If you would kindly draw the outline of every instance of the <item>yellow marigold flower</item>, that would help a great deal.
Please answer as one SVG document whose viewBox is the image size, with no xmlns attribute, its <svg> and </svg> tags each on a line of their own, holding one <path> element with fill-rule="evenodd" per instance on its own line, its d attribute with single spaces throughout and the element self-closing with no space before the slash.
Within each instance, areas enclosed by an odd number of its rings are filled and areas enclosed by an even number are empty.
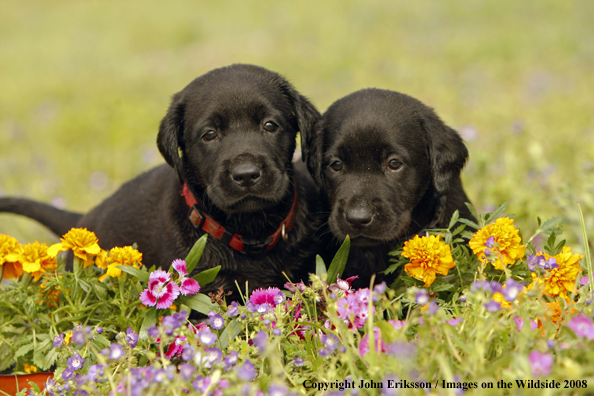
<svg viewBox="0 0 594 396">
<path fill-rule="evenodd" d="M 521 239 L 519 235 L 519 231 L 513 224 L 514 220 L 506 217 L 503 217 L 477 231 L 469 242 L 469 246 L 482 262 L 491 262 L 495 269 L 502 270 L 508 265 L 514 264 L 519 259 L 523 258 L 525 251 L 525 246 L 521 244 Z M 490 261 L 485 254 L 486 249 L 491 250 L 494 261 Z"/>
<path fill-rule="evenodd" d="M 67 345 L 69 344 L 71 337 L 72 339 L 73 332 L 71 331 L 67 331 L 64 336 L 64 344 Z"/>
<path fill-rule="evenodd" d="M 36 373 L 38 370 L 36 366 L 25 363 L 23 367 L 24 367 L 24 371 L 29 374 L 32 373 Z"/>
<path fill-rule="evenodd" d="M 411 262 L 405 265 L 405 271 L 411 276 L 425 282 L 424 287 L 430 286 L 435 280 L 436 274 L 447 275 L 448 271 L 455 266 L 450 250 L 450 246 L 440 241 L 441 235 L 437 236 L 432 235 L 428 237 L 419 237 L 417 234 L 413 239 L 406 241 L 401 255 L 409 259 Z"/>
<path fill-rule="evenodd" d="M 18 255 L 21 251 L 22 247 L 15 238 L 0 233 L 0 268 L 2 271 L 0 278 L 11 279 L 20 277 L 24 272 L 21 264 L 18 260 Z"/>
<path fill-rule="evenodd" d="M 35 281 L 38 281 L 43 271 L 43 272 L 57 268 L 57 264 L 55 258 L 49 256 L 47 252 L 48 246 L 44 243 L 39 243 L 37 241 L 31 244 L 23 245 L 20 252 L 8 256 L 21 263 L 23 271 L 31 273 Z"/>
<path fill-rule="evenodd" d="M 511 307 L 511 303 L 506 300 L 505 299 L 502 293 L 498 292 L 497 292 L 493 294 L 492 300 L 497 302 L 500 304 L 501 308 L 507 308 Z"/>
<path fill-rule="evenodd" d="M 107 258 L 108 266 L 105 274 L 98 279 L 102 282 L 107 276 L 112 277 L 119 277 L 122 273 L 122 271 L 116 267 L 123 265 L 131 266 L 138 268 L 143 265 L 141 264 L 142 257 L 142 253 L 130 246 L 124 247 L 115 247 L 111 249 Z"/>
<path fill-rule="evenodd" d="M 73 228 L 64 235 L 61 239 L 62 242 L 52 245 L 48 250 L 48 254 L 52 257 L 56 257 L 58 253 L 63 251 L 72 250 L 74 255 L 84 261 L 84 269 L 93 263 L 92 258 L 100 253 L 101 249 L 98 244 L 98 240 L 95 234 L 85 228 Z"/>
<path fill-rule="evenodd" d="M 95 265 L 100 268 L 105 270 L 107 268 L 108 264 L 107 251 L 103 250 L 101 250 L 99 254 L 95 257 Z"/>
<path fill-rule="evenodd" d="M 552 296 L 560 296 L 567 300 L 568 298 L 566 293 L 574 290 L 576 280 L 580 272 L 579 259 L 585 257 L 579 254 L 572 254 L 572 248 L 564 245 L 562 252 L 554 256 L 544 254 L 545 260 L 549 260 L 552 256 L 560 267 L 548 271 L 544 278 L 540 278 L 534 273 L 532 273 L 533 281 L 529 287 L 530 289 L 538 284 L 539 287 L 544 285 L 544 294 Z"/>
</svg>

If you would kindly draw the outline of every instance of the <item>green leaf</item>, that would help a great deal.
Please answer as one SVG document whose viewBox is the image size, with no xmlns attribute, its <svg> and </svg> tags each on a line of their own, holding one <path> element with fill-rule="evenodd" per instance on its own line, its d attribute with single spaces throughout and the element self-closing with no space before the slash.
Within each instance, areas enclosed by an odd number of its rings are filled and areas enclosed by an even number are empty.
<svg viewBox="0 0 594 396">
<path fill-rule="evenodd" d="M 212 303 L 210 297 L 200 293 L 190 297 L 183 297 L 178 299 L 178 303 L 183 304 L 189 307 L 198 312 L 208 315 L 209 312 L 217 309 L 220 305 Z"/>
<path fill-rule="evenodd" d="M 149 279 L 149 273 L 136 268 L 131 266 L 122 265 L 115 267 L 137 278 L 143 283 L 148 283 Z"/>
<path fill-rule="evenodd" d="M 453 214 L 449 224 L 448 226 L 448 230 L 451 230 L 454 225 L 455 225 L 459 218 L 459 212 L 457 209 Z"/>
<path fill-rule="evenodd" d="M 348 259 L 350 248 L 350 238 L 347 234 L 347 236 L 333 259 L 327 272 L 327 283 L 329 284 L 336 283 L 338 275 L 343 275 L 346 264 Z"/>
<path fill-rule="evenodd" d="M 20 347 L 15 353 L 14 357 L 17 358 L 24 356 L 34 347 L 34 343 L 32 342 L 30 342 Z"/>
<path fill-rule="evenodd" d="M 489 223 L 490 222 L 498 218 L 503 212 L 507 206 L 507 202 L 501 205 L 493 212 L 492 212 L 488 218 Z"/>
<path fill-rule="evenodd" d="M 139 336 L 140 340 L 148 338 L 148 334 L 147 332 L 149 327 L 156 325 L 158 320 L 158 313 L 156 307 L 149 307 L 146 312 L 139 332 Z"/>
<path fill-rule="evenodd" d="M 81 288 L 82 288 L 85 293 L 89 293 L 91 290 L 91 285 L 87 282 L 81 279 L 78 283 Z"/>
<path fill-rule="evenodd" d="M 442 283 L 440 284 L 435 284 L 430 287 L 430 291 L 438 293 L 436 292 L 446 291 L 451 289 L 455 286 L 453 284 L 449 283 Z"/>
<path fill-rule="evenodd" d="M 229 323 L 219 337 L 217 342 L 220 349 L 225 350 L 229 345 L 230 341 L 233 341 L 235 338 L 242 330 L 237 323 L 236 318 Z"/>
<path fill-rule="evenodd" d="M 476 219 L 480 219 L 480 217 L 477 213 L 475 209 L 471 203 L 467 202 L 465 202 L 465 204 L 469 210 L 472 216 Z M 479 226 L 478 228 L 480 228 Z"/>
<path fill-rule="evenodd" d="M 201 238 L 198 239 L 190 251 L 185 259 L 187 271 L 191 273 L 196 266 L 200 259 L 202 255 L 208 238 L 208 234 L 204 234 Z"/>
<path fill-rule="evenodd" d="M 465 229 L 466 225 L 467 224 L 462 224 L 456 228 L 452 233 L 454 236 L 460 233 Z"/>
<path fill-rule="evenodd" d="M 324 262 L 321 256 L 320 255 L 316 255 L 316 275 L 321 278 L 322 278 L 323 275 L 327 273 L 326 267 Z"/>
<path fill-rule="evenodd" d="M 201 287 L 210 283 L 215 279 L 221 268 L 220 264 L 219 266 L 209 269 L 206 270 L 199 273 L 192 278 L 199 282 L 198 283 Z"/>
<path fill-rule="evenodd" d="M 478 224 L 470 220 L 461 218 L 458 221 L 473 228 L 478 230 L 479 229 L 481 228 Z"/>
</svg>

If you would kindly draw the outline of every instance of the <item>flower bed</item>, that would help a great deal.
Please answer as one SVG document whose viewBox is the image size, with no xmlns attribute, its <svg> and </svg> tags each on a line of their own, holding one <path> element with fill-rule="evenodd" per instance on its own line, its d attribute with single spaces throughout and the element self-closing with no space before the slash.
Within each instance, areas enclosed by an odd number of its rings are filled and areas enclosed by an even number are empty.
<svg viewBox="0 0 594 396">
<path fill-rule="evenodd" d="M 285 291 L 275 288 L 244 293 L 242 304 L 224 302 L 224 290 L 208 297 L 197 291 L 215 278 L 218 267 L 189 278 L 202 253 L 207 238 L 200 239 L 185 260 L 176 260 L 169 271 L 142 267 L 140 254 L 132 247 L 115 248 L 108 252 L 101 250 L 93 234 L 85 230 L 71 230 L 59 244 L 49 247 L 39 243 L 22 246 L 8 236 L 0 236 L 0 260 L 5 280 L 0 289 L 0 349 L 0 370 L 24 371 L 25 366 L 54 371 L 54 379 L 47 382 L 47 395 L 167 394 L 252 395 L 334 394 L 467 394 L 529 393 L 572 394 L 594 387 L 592 299 L 591 259 L 575 253 L 558 238 L 561 229 L 553 220 L 540 224 L 536 234 L 525 240 L 501 207 L 492 214 L 476 215 L 477 223 L 453 217 L 449 228 L 414 237 L 393 253 L 393 264 L 386 272 L 402 272 L 393 285 L 379 284 L 371 288 L 351 290 L 350 279 L 340 279 L 349 249 L 348 237 L 328 269 L 320 259 L 309 285 L 287 282 Z M 54 258 L 61 250 L 71 250 L 75 255 L 73 272 L 64 272 L 64 261 Z M 549 235 L 542 253 L 533 242 L 538 234 Z M 187 320 L 192 309 L 209 317 L 200 323 Z M 34 386 L 26 394 L 42 393 Z"/>
</svg>

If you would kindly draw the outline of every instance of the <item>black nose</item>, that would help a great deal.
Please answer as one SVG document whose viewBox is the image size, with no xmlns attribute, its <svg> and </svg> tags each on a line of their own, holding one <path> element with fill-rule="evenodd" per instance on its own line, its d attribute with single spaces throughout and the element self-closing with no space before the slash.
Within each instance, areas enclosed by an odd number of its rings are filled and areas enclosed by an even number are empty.
<svg viewBox="0 0 594 396">
<path fill-rule="evenodd" d="M 358 208 L 349 209 L 345 211 L 345 218 L 347 222 L 351 224 L 355 228 L 361 228 L 365 227 L 371 223 L 373 216 L 370 210 L 364 207 L 356 207 Z"/>
<path fill-rule="evenodd" d="M 241 187 L 248 187 L 254 185 L 259 181 L 261 174 L 261 170 L 256 164 L 252 163 L 244 163 L 234 167 L 231 171 L 231 176 L 234 181 Z"/>
</svg>

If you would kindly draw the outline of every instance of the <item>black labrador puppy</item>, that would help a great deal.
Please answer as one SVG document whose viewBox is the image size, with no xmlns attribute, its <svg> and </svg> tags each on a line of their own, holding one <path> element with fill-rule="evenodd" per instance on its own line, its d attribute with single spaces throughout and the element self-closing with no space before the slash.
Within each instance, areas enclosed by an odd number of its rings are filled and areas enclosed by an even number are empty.
<svg viewBox="0 0 594 396">
<path fill-rule="evenodd" d="M 460 136 L 442 122 L 433 110 L 412 97 L 392 91 L 376 89 L 364 89 L 351 94 L 333 103 L 317 124 L 314 133 L 306 136 L 304 155 L 309 170 L 327 200 L 329 215 L 327 225 L 333 238 L 331 254 L 348 234 L 351 238 L 351 250 L 344 276 L 359 275 L 358 287 L 368 286 L 371 275 L 386 269 L 389 260 L 388 253 L 399 243 L 428 228 L 446 227 L 454 211 L 459 209 L 461 217 L 471 218 L 471 214 L 464 203 L 469 201 L 462 187 L 460 173 L 468 157 L 468 152 Z"/>
<path fill-rule="evenodd" d="M 195 272 L 221 265 L 218 277 L 201 292 L 212 292 L 222 286 L 226 290 L 236 290 L 235 281 L 243 288 L 248 280 L 250 289 L 283 285 L 286 281 L 283 271 L 294 281 L 305 280 L 314 265 L 317 245 L 313 235 L 319 225 L 316 221 L 319 202 L 314 184 L 309 177 L 294 171 L 292 161 L 298 131 L 307 136 L 320 115 L 313 105 L 278 74 L 257 66 L 238 64 L 214 70 L 196 79 L 174 96 L 168 111 L 161 123 L 157 141 L 159 149 L 167 163 L 140 175 L 125 184 L 109 198 L 85 215 L 62 211 L 47 205 L 23 199 L 0 198 L 0 211 L 17 213 L 37 220 L 60 236 L 73 227 L 85 227 L 97 234 L 100 246 L 105 249 L 137 243 L 145 265 L 169 266 L 174 259 L 185 257 L 198 238 L 206 233 L 210 234 L 204 253 Z"/>
</svg>

